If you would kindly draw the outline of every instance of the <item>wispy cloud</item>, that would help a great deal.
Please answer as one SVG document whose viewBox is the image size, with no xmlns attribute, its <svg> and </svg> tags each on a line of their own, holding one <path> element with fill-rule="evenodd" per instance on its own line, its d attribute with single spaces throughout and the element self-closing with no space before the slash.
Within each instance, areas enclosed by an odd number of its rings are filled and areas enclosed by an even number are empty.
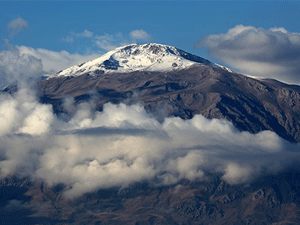
<svg viewBox="0 0 300 225">
<path fill-rule="evenodd" d="M 28 27 L 29 23 L 21 17 L 19 17 L 9 22 L 7 26 L 9 32 L 11 37 L 12 37 L 19 33 Z"/>
<path fill-rule="evenodd" d="M 93 37 L 93 32 L 92 32 L 88 30 L 85 30 L 81 33 L 75 33 L 75 36 L 83 38 L 89 38 Z"/>
<path fill-rule="evenodd" d="M 146 31 L 142 30 L 134 30 L 130 32 L 130 34 L 131 38 L 139 40 L 149 40 L 151 39 L 151 35 L 149 35 Z"/>
<path fill-rule="evenodd" d="M 137 40 L 144 41 L 148 41 L 152 38 L 150 34 L 149 34 L 145 31 L 141 29 L 142 30 L 134 30 L 129 33 L 129 35 L 126 35 L 122 33 L 110 34 L 107 33 L 103 34 L 95 34 L 92 32 L 88 30 L 84 30 L 83 32 L 77 33 L 72 32 L 71 34 L 63 39 L 65 42 L 72 43 L 76 43 L 77 40 L 83 38 L 90 39 L 91 43 L 92 44 L 96 45 L 100 50 L 101 51 L 109 51 L 121 46 L 132 43 L 136 42 Z"/>
<path fill-rule="evenodd" d="M 83 30 L 85 31 L 79 33 L 73 32 L 70 33 L 70 35 L 62 39 L 66 42 L 70 42 L 70 43 L 75 41 L 75 39 L 80 38 L 78 39 L 83 38 L 92 38 L 94 34 L 92 34 L 94 33 L 90 31 L 86 29 L 87 30 Z"/>
<path fill-rule="evenodd" d="M 209 35 L 196 45 L 199 47 L 203 47 L 207 48 L 210 54 L 214 57 L 239 70 L 247 74 L 269 78 L 273 78 L 290 83 L 300 83 L 300 33 L 293 33 L 288 31 L 284 28 L 271 28 L 267 30 L 250 26 L 237 25 L 224 34 Z"/>
<path fill-rule="evenodd" d="M 69 36 L 63 38 L 62 40 L 65 42 L 70 43 L 74 42 L 74 37 L 69 35 Z"/>
<path fill-rule="evenodd" d="M 123 45 L 125 45 L 131 43 L 131 41 L 127 40 L 123 35 L 122 33 L 118 33 L 114 35 L 109 34 L 99 35 L 95 36 L 95 42 L 97 46 L 101 49 L 108 51 L 112 50 Z"/>
</svg>

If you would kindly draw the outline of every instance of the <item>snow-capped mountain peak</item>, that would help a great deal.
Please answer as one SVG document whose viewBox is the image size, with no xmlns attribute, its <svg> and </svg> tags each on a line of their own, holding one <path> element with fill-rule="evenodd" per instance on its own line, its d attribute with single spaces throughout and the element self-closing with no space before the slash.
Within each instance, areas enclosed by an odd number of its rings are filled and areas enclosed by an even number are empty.
<svg viewBox="0 0 300 225">
<path fill-rule="evenodd" d="M 89 73 L 90 75 L 94 75 L 112 72 L 120 72 L 145 71 L 168 71 L 184 69 L 195 64 L 203 64 L 218 68 L 224 68 L 205 59 L 176 48 L 174 47 L 160 44 L 151 43 L 147 44 L 132 44 L 120 47 L 113 50 L 96 59 L 80 64 L 61 71 L 53 76 L 77 76 Z"/>
</svg>

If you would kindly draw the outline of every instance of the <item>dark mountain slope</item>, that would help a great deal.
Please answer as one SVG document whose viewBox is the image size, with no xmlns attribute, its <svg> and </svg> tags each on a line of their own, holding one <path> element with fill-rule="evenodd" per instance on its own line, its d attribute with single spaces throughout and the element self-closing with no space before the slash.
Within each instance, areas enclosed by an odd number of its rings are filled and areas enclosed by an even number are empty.
<svg viewBox="0 0 300 225">
<path fill-rule="evenodd" d="M 39 89 L 44 101 L 48 101 L 57 102 L 67 96 L 72 96 L 79 102 L 88 99 L 92 96 L 97 97 L 97 104 L 100 109 L 107 102 L 112 102 L 116 103 L 123 102 L 133 103 L 137 101 L 142 101 L 149 112 L 158 113 L 160 117 L 171 115 L 179 116 L 183 118 L 190 118 L 196 114 L 201 114 L 209 118 L 224 118 L 232 122 L 238 129 L 255 133 L 264 130 L 270 130 L 275 132 L 280 136 L 285 139 L 292 142 L 300 142 L 300 87 L 295 85 L 288 85 L 272 80 L 261 80 L 255 79 L 235 73 L 231 73 L 226 70 L 219 68 L 213 68 L 207 65 L 199 64 L 182 70 L 163 72 L 138 71 L 127 73 L 110 73 L 94 76 L 87 74 L 79 76 L 55 77 L 41 81 L 39 84 Z M 59 103 L 56 109 L 59 112 Z"/>
</svg>

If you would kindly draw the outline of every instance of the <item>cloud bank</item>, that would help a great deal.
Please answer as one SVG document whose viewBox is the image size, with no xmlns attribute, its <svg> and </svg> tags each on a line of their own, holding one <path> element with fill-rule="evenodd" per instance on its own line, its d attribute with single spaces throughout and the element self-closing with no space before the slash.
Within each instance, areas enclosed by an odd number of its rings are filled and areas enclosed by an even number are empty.
<svg viewBox="0 0 300 225">
<path fill-rule="evenodd" d="M 214 57 L 235 68 L 244 73 L 261 77 L 270 78 L 274 78 L 289 83 L 295 83 L 300 84 L 300 33 L 293 33 L 288 31 L 284 28 L 271 28 L 267 30 L 250 26 L 237 25 L 224 34 L 210 35 L 206 37 L 199 43 L 195 46 L 207 48 L 210 54 Z"/>
<path fill-rule="evenodd" d="M 77 106 L 69 99 L 65 106 L 70 113 L 62 119 L 53 114 L 51 105 L 43 105 L 38 102 L 33 92 L 23 89 L 12 96 L 5 94 L 1 94 L 0 113 L 1 117 L 0 128 L 0 177 L 5 177 L 14 175 L 23 176 L 45 181 L 50 185 L 61 183 L 65 184 L 64 195 L 69 198 L 77 197 L 83 194 L 101 188 L 118 187 L 125 187 L 134 182 L 155 180 L 155 184 L 164 185 L 174 184 L 183 179 L 192 181 L 209 179 L 211 173 L 219 174 L 223 180 L 231 184 L 246 183 L 262 175 L 276 172 L 295 162 L 299 162 L 299 145 L 288 144 L 272 132 L 266 131 L 255 134 L 240 132 L 228 121 L 215 119 L 210 120 L 198 115 L 189 120 L 183 120 L 179 118 L 166 118 L 161 124 L 152 115 L 145 112 L 143 105 L 137 104 L 129 106 L 122 103 L 118 105 L 109 103 L 105 105 L 102 112 L 94 111 L 92 103 L 83 103 Z"/>
</svg>

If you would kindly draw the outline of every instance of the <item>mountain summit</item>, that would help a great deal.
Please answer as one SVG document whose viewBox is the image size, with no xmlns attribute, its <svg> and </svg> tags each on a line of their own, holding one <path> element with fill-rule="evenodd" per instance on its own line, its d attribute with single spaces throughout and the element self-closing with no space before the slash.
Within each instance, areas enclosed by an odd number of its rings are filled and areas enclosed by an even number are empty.
<svg viewBox="0 0 300 225">
<path fill-rule="evenodd" d="M 77 65 L 61 71 L 53 76 L 66 76 L 70 75 L 75 76 L 79 76 L 88 73 L 91 75 L 96 75 L 113 72 L 120 72 L 124 73 L 136 71 L 171 71 L 184 69 L 196 64 L 202 64 L 217 68 L 225 68 L 198 56 L 186 52 L 175 47 L 152 43 L 147 44 L 132 44 L 120 47 L 107 53 L 99 58 Z"/>
</svg>

